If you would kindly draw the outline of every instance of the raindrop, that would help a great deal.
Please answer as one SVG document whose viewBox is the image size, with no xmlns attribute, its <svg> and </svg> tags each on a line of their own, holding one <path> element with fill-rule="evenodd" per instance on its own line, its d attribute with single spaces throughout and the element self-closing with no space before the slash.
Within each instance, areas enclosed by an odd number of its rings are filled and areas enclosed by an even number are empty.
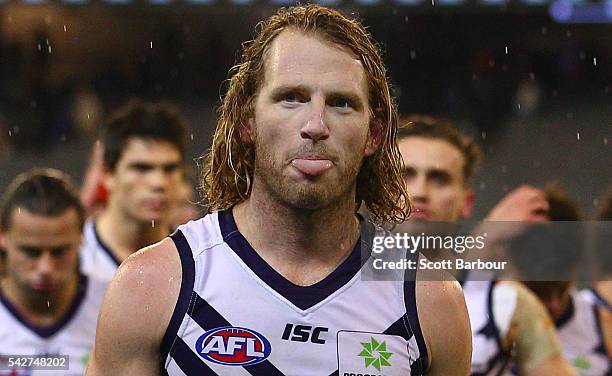
<svg viewBox="0 0 612 376">
<path fill-rule="evenodd" d="M 151 226 L 154 227 L 155 227 L 155 222 L 153 219 L 151 222 Z"/>
<path fill-rule="evenodd" d="M 18 207 L 18 214 L 21 214 L 21 207 Z"/>
<path fill-rule="evenodd" d="M 518 102 L 517 107 L 520 111 L 521 107 L 521 104 L 519 103 Z"/>
<path fill-rule="evenodd" d="M 48 299 L 47 302 L 47 307 L 50 308 L 50 303 Z"/>
<path fill-rule="evenodd" d="M 598 206 L 599 202 L 599 200 L 598 199 L 594 199 L 593 202 L 593 206 L 596 207 Z"/>
<path fill-rule="evenodd" d="M 507 56 L 508 52 L 508 46 L 506 46 L 505 49 L 505 53 Z"/>
<path fill-rule="evenodd" d="M 580 134 L 578 131 L 576 135 L 578 142 L 580 139 Z"/>
<path fill-rule="evenodd" d="M 410 56 L 411 60 L 415 60 L 416 58 L 416 52 L 415 50 L 411 50 L 410 52 Z"/>
<path fill-rule="evenodd" d="M 435 0 L 431 0 L 431 2 L 432 6 L 435 6 Z"/>
<path fill-rule="evenodd" d="M 597 64 L 597 59 L 595 56 L 593 59 L 593 66 L 596 66 Z"/>
<path fill-rule="evenodd" d="M 64 24 L 63 27 L 64 32 L 67 32 L 67 25 Z"/>
<path fill-rule="evenodd" d="M 87 118 L 89 121 L 90 117 L 90 115 L 88 112 L 87 114 Z"/>
<path fill-rule="evenodd" d="M 42 49 L 42 47 L 40 43 L 38 43 L 37 46 L 38 51 L 41 51 Z"/>
<path fill-rule="evenodd" d="M 194 137 L 193 133 L 191 133 L 190 136 L 191 141 L 193 141 Z"/>
<path fill-rule="evenodd" d="M 605 146 L 606 145 L 608 144 L 608 140 L 607 137 L 604 137 L 603 141 Z"/>
<path fill-rule="evenodd" d="M 482 131 L 481 133 L 481 137 L 483 140 L 486 139 L 487 136 L 486 131 Z"/>
<path fill-rule="evenodd" d="M 52 48 L 49 44 L 48 49 L 48 53 L 51 54 L 52 52 Z"/>
<path fill-rule="evenodd" d="M 529 76 L 530 80 L 535 80 L 535 74 L 532 72 L 530 72 Z"/>
<path fill-rule="evenodd" d="M 12 132 L 9 128 L 8 133 L 9 137 L 12 137 Z"/>
<path fill-rule="evenodd" d="M 484 190 L 486 186 L 485 182 L 480 182 L 480 190 Z"/>
<path fill-rule="evenodd" d="M 566 33 L 566 35 L 568 38 L 572 36 L 571 30 L 570 32 L 569 29 Z"/>
<path fill-rule="evenodd" d="M 408 16 L 405 16 L 404 21 L 407 22 L 408 22 L 408 18 L 409 20 Z"/>
<path fill-rule="evenodd" d="M 151 50 L 153 47 L 153 43 L 154 42 L 150 41 L 150 46 Z"/>
<path fill-rule="evenodd" d="M 542 35 L 546 35 L 547 33 L 547 29 L 544 25 L 541 29 L 541 31 Z"/>
</svg>

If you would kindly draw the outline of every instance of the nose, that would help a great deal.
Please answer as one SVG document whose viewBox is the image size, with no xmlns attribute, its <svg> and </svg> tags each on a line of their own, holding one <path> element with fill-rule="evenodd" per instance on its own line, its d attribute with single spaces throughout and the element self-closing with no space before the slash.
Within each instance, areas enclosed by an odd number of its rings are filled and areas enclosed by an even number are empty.
<svg viewBox="0 0 612 376">
<path fill-rule="evenodd" d="M 37 261 L 36 268 L 39 274 L 45 276 L 52 274 L 54 267 L 55 261 L 53 257 L 50 252 L 43 252 L 40 256 Z"/>
<path fill-rule="evenodd" d="M 149 178 L 149 182 L 154 191 L 165 191 L 168 189 L 169 183 L 170 178 L 168 173 L 167 173 L 161 169 L 154 169 L 150 174 Z"/>
<path fill-rule="evenodd" d="M 309 113 L 306 122 L 301 129 L 301 136 L 304 138 L 310 139 L 315 142 L 329 138 L 329 130 L 326 117 L 326 106 L 324 98 L 317 95 L 313 95 L 307 110 Z"/>
<path fill-rule="evenodd" d="M 418 202 L 427 202 L 428 198 L 428 189 L 426 180 L 424 176 L 417 174 L 418 175 L 411 179 L 407 183 L 407 189 L 413 201 Z"/>
</svg>

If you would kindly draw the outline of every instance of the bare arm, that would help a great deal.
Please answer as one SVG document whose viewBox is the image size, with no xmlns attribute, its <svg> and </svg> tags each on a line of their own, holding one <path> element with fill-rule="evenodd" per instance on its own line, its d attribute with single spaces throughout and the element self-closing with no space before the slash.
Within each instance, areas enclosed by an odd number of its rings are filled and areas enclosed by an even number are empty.
<svg viewBox="0 0 612 376">
<path fill-rule="evenodd" d="M 529 376 L 560 375 L 575 375 L 573 369 L 562 357 L 559 343 L 556 333 L 556 329 L 545 308 L 535 295 L 522 284 L 514 282 L 499 282 L 511 285 L 517 292 L 517 301 L 516 308 L 511 320 L 511 329 L 504 340 L 506 344 L 516 343 L 516 360 L 521 374 Z"/>
<path fill-rule="evenodd" d="M 468 376 L 470 371 L 472 346 L 470 325 L 462 289 L 457 281 L 440 281 L 445 277 L 437 276 L 429 271 L 422 271 L 417 286 L 417 305 L 422 329 L 431 363 L 427 374 L 433 376 Z"/>
<path fill-rule="evenodd" d="M 107 291 L 98 321 L 95 346 L 87 372 L 87 376 L 158 375 L 161 363 L 160 354 L 160 347 L 163 336 L 170 321 L 179 293 L 182 273 L 179 255 L 170 238 L 146 248 L 132 255 L 121 265 Z"/>
</svg>

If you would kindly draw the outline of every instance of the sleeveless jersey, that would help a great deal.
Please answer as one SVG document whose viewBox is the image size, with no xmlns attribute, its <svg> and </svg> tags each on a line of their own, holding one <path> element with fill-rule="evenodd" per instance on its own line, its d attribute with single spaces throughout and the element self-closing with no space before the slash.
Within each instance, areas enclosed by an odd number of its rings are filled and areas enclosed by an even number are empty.
<svg viewBox="0 0 612 376">
<path fill-rule="evenodd" d="M 183 277 L 178 301 L 161 347 L 163 375 L 297 375 L 301 376 L 350 375 L 423 375 L 427 367 L 428 358 L 417 315 L 414 280 L 380 281 L 366 281 L 359 277 L 367 265 L 366 257 L 361 257 L 361 249 L 371 250 L 371 239 L 377 228 L 363 220 L 361 235 L 351 254 L 329 275 L 321 281 L 308 287 L 297 286 L 286 279 L 263 260 L 240 233 L 230 210 L 213 213 L 182 226 L 171 236 L 178 250 L 182 262 Z"/>
<path fill-rule="evenodd" d="M 121 263 L 111 251 L 109 247 L 103 243 L 96 229 L 96 223 L 94 219 L 88 219 L 84 225 L 83 240 L 79 253 L 80 267 L 82 272 L 87 275 L 91 275 L 103 280 L 110 281 Z"/>
<path fill-rule="evenodd" d="M 570 303 L 567 310 L 556 322 L 563 355 L 581 376 L 607 376 L 612 375 L 612 362 L 605 349 L 598 309 L 598 305 L 594 299 L 590 290 L 578 291 L 572 289 L 570 293 Z"/>
<path fill-rule="evenodd" d="M 500 330 L 496 322 L 493 306 L 493 296 L 495 284 L 494 280 L 486 280 L 482 281 L 469 279 L 462 283 L 466 304 L 468 311 L 472 333 L 472 365 L 470 374 L 473 376 L 496 375 L 510 374 L 510 354 L 504 351 L 501 342 L 501 337 Z"/>
<path fill-rule="evenodd" d="M 23 376 L 29 375 L 68 376 L 84 375 L 87 362 L 94 343 L 97 319 L 99 310 L 107 283 L 81 275 L 77 295 L 67 312 L 59 321 L 52 325 L 42 327 L 33 325 L 25 319 L 11 303 L 0 293 L 0 366 L 0 375 Z M 19 369 L 7 370 L 8 355 L 23 355 L 38 356 L 61 355 L 68 356 L 68 370 L 47 370 Z"/>
</svg>

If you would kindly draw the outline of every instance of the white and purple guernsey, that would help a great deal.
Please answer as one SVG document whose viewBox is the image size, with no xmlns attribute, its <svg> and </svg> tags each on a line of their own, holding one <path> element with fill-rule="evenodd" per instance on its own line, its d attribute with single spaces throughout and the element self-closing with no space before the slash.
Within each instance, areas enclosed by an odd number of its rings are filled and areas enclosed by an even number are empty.
<svg viewBox="0 0 612 376">
<path fill-rule="evenodd" d="M 570 292 L 570 301 L 567 309 L 555 323 L 557 328 L 563 355 L 581 376 L 612 376 L 612 360 L 605 347 L 603 333 L 598 308 L 603 301 L 594 290 L 577 291 L 573 289 Z"/>
<path fill-rule="evenodd" d="M 21 314 L 17 308 L 0 293 L 0 375 L 21 376 L 71 376 L 84 375 L 89 356 L 94 344 L 97 320 L 104 293 L 108 283 L 81 275 L 77 295 L 64 316 L 51 326 L 36 326 L 31 323 Z M 52 362 L 65 368 L 52 370 L 38 366 L 33 362 L 28 366 L 21 364 L 15 367 L 9 366 L 8 356 L 35 356 L 44 358 L 56 356 L 66 356 L 66 362 L 54 360 Z"/>
<path fill-rule="evenodd" d="M 85 222 L 83 233 L 83 241 L 79 251 L 80 269 L 86 275 L 91 275 L 100 279 L 110 281 L 114 275 L 121 263 L 106 244 L 101 239 L 96 228 L 96 220 L 90 219 Z"/>
<path fill-rule="evenodd" d="M 377 228 L 363 220 L 361 235 L 351 254 L 328 276 L 316 284 L 305 287 L 295 285 L 282 276 L 262 259 L 238 230 L 232 212 L 228 210 L 210 214 L 199 220 L 180 226 L 171 237 L 177 248 L 181 259 L 183 275 L 179 298 L 161 347 L 162 375 L 263 375 L 267 376 L 286 375 L 338 375 L 342 376 L 371 375 L 424 375 L 428 364 L 427 353 L 417 314 L 414 274 L 405 280 L 372 282 L 360 278 L 362 270 L 368 264 L 361 254 L 362 248 L 371 249 L 371 239 Z"/>
</svg>

